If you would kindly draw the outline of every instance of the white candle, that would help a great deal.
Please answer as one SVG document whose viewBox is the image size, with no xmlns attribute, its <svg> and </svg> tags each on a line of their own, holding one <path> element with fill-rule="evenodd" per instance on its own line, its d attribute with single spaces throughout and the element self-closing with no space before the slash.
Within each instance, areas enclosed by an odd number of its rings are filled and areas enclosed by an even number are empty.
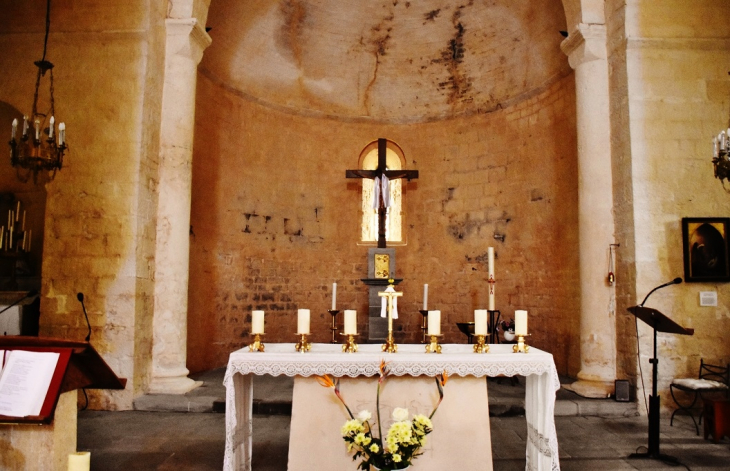
<svg viewBox="0 0 730 471">
<path fill-rule="evenodd" d="M 423 301 L 423 310 L 427 310 L 428 292 L 428 284 L 424 284 Z"/>
<path fill-rule="evenodd" d="M 22 135 L 25 136 L 27 136 L 28 128 L 27 116 L 22 117 L 24 121 L 23 126 L 23 131 Z"/>
<path fill-rule="evenodd" d="M 252 313 L 252 331 L 251 329 L 252 334 L 264 334 L 264 310 L 253 310 Z"/>
<path fill-rule="evenodd" d="M 59 145 L 63 145 L 65 140 L 65 123 L 61 122 L 59 125 Z"/>
<path fill-rule="evenodd" d="M 310 334 L 310 309 L 298 309 L 298 315 L 297 334 Z"/>
<path fill-rule="evenodd" d="M 35 138 L 36 140 L 40 140 L 40 122 L 39 120 L 35 120 Z"/>
<path fill-rule="evenodd" d="M 356 310 L 344 310 L 344 333 L 347 335 L 353 335 L 357 333 L 356 318 Z"/>
<path fill-rule="evenodd" d="M 428 316 L 428 325 L 427 327 L 428 331 L 428 335 L 440 335 L 441 333 L 440 327 L 441 321 L 441 310 L 436 310 L 434 311 L 429 311 Z"/>
<path fill-rule="evenodd" d="M 489 246 L 488 251 L 488 266 L 489 280 L 492 282 L 489 282 L 489 293 L 488 310 L 496 310 L 495 295 L 495 283 L 491 280 L 495 280 L 494 273 L 495 275 L 495 267 L 494 248 Z"/>
<path fill-rule="evenodd" d="M 474 310 L 475 325 L 474 334 L 477 335 L 482 335 L 487 336 L 487 310 Z"/>
<path fill-rule="evenodd" d="M 335 281 L 332 286 L 332 305 L 331 310 L 335 310 L 336 308 L 336 300 L 337 288 L 337 284 Z"/>
<path fill-rule="evenodd" d="M 50 119 L 49 132 L 49 139 L 53 138 L 53 134 L 55 125 L 55 117 L 53 116 L 52 115 Z"/>
<path fill-rule="evenodd" d="M 718 157 L 719 155 L 718 146 L 718 142 L 717 137 L 714 137 L 713 140 L 713 155 L 714 157 Z"/>
<path fill-rule="evenodd" d="M 515 310 L 515 335 L 519 335 L 526 336 L 528 331 L 527 328 L 527 310 Z"/>
<path fill-rule="evenodd" d="M 12 128 L 11 139 L 15 140 L 17 130 L 17 126 L 18 122 L 17 119 L 13 119 L 12 124 Z"/>
<path fill-rule="evenodd" d="M 90 467 L 90 452 L 86 451 L 87 452 L 78 452 L 72 453 L 68 455 L 68 471 L 89 471 Z"/>
</svg>

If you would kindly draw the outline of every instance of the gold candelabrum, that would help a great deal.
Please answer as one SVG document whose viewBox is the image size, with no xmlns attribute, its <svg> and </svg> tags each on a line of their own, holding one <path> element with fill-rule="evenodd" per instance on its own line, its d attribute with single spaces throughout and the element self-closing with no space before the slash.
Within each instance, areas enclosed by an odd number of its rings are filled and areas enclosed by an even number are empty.
<svg viewBox="0 0 730 471">
<path fill-rule="evenodd" d="M 300 340 L 296 343 L 295 347 L 296 351 L 302 353 L 311 351 L 311 343 L 307 340 L 308 333 L 297 333 L 296 335 L 300 336 Z"/>
<path fill-rule="evenodd" d="M 488 353 L 489 351 L 489 345 L 485 343 L 485 340 L 486 336 L 484 335 L 477 335 L 475 336 L 476 342 L 473 347 L 474 354 L 475 353 Z"/>
<path fill-rule="evenodd" d="M 529 349 L 529 347 L 525 342 L 525 337 L 528 335 L 517 335 L 517 344 L 513 345 L 513 352 L 516 353 L 527 353 Z"/>
<path fill-rule="evenodd" d="M 442 348 L 440 344 L 438 342 L 438 337 L 442 336 L 440 335 L 429 335 L 430 339 L 430 343 L 426 345 L 425 349 L 426 353 L 436 353 L 438 354 L 442 353 Z"/>
<path fill-rule="evenodd" d="M 403 292 L 396 292 L 393 283 L 394 279 L 390 279 L 389 284 L 385 291 L 377 293 L 381 298 L 385 298 L 388 322 L 388 333 L 386 341 L 382 346 L 382 351 L 388 353 L 396 353 L 398 348 L 394 341 L 393 332 L 393 325 L 394 303 L 396 298 L 402 296 Z"/>
<path fill-rule="evenodd" d="M 354 353 L 358 351 L 358 345 L 355 341 L 355 336 L 359 334 L 341 334 L 346 336 L 346 340 L 342 347 L 342 351 L 346 353 Z"/>
<path fill-rule="evenodd" d="M 254 341 L 253 343 L 249 345 L 249 351 L 252 352 L 264 352 L 264 350 L 265 346 L 261 340 L 261 336 L 265 335 L 262 333 L 257 333 L 255 334 L 254 335 Z"/>
</svg>

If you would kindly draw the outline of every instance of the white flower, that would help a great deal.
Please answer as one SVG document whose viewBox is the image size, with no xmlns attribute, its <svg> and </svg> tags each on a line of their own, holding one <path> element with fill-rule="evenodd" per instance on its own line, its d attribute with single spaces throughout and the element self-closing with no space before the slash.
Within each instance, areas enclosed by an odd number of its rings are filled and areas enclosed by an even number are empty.
<svg viewBox="0 0 730 471">
<path fill-rule="evenodd" d="M 371 412 L 367 410 L 363 410 L 358 414 L 357 418 L 360 422 L 364 422 L 369 421 L 372 417 Z"/>
<path fill-rule="evenodd" d="M 404 421 L 408 419 L 409 413 L 407 409 L 403 408 L 395 408 L 393 411 L 392 416 L 395 421 Z"/>
</svg>

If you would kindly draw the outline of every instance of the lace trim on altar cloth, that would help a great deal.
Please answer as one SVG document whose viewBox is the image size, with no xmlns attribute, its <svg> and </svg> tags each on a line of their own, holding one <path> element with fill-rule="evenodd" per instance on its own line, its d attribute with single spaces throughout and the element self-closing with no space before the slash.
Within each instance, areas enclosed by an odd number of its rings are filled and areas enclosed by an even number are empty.
<svg viewBox="0 0 730 471">
<path fill-rule="evenodd" d="M 528 423 L 527 426 L 528 438 L 528 442 L 531 443 L 541 456 L 544 456 L 550 458 L 552 471 L 559 471 L 560 469 L 557 451 L 557 441 L 553 442 L 550 438 L 543 435 L 532 425 Z M 540 469 L 539 465 L 531 463 L 528 455 L 528 459 L 526 465 L 526 470 L 533 471 Z"/>
</svg>

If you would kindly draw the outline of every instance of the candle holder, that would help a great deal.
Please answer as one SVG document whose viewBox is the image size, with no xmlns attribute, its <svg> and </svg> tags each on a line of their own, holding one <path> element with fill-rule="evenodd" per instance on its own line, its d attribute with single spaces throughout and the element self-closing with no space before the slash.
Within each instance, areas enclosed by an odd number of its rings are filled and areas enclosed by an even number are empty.
<svg viewBox="0 0 730 471">
<path fill-rule="evenodd" d="M 332 338 L 330 343 L 335 344 L 339 342 L 336 339 L 336 331 L 338 330 L 336 326 L 336 320 L 337 314 L 341 311 L 337 310 L 332 309 L 328 310 L 328 311 L 332 317 L 332 321 L 330 329 Z"/>
<path fill-rule="evenodd" d="M 476 335 L 475 338 L 476 338 L 476 342 L 473 347 L 474 354 L 475 353 L 488 353 L 489 351 L 489 345 L 485 343 L 486 336 L 484 335 Z"/>
<path fill-rule="evenodd" d="M 513 345 L 513 352 L 516 353 L 520 352 L 521 353 L 527 353 L 529 349 L 529 346 L 525 344 L 525 339 L 526 335 L 517 335 L 517 344 Z"/>
<path fill-rule="evenodd" d="M 388 335 L 386 339 L 386 343 L 385 343 L 381 346 L 381 350 L 384 352 L 389 353 L 396 353 L 398 348 L 397 344 L 395 344 L 393 335 L 392 330 L 389 329 Z"/>
<path fill-rule="evenodd" d="M 443 335 L 429 335 L 430 339 L 430 342 L 425 348 L 426 353 L 438 353 L 438 354 L 442 353 L 442 348 L 440 344 L 438 342 L 438 337 L 440 337 Z"/>
<path fill-rule="evenodd" d="M 422 316 L 422 322 L 421 326 L 422 334 L 422 339 L 423 340 L 420 342 L 424 344 L 428 342 L 426 341 L 427 335 L 427 326 L 428 310 L 419 310 L 419 312 Z"/>
<path fill-rule="evenodd" d="M 265 335 L 262 333 L 257 333 L 255 334 L 254 335 L 254 341 L 253 343 L 249 345 L 249 351 L 252 352 L 264 352 L 264 350 L 265 346 L 261 340 L 261 336 Z"/>
<path fill-rule="evenodd" d="M 358 351 L 358 345 L 355 341 L 355 336 L 360 334 L 354 333 L 356 334 L 340 334 L 348 337 L 345 342 L 342 346 L 342 351 L 346 353 L 354 353 Z"/>
<path fill-rule="evenodd" d="M 295 348 L 297 352 L 303 352 L 301 353 L 307 352 L 311 350 L 311 343 L 309 343 L 307 338 L 308 334 L 309 333 L 297 333 L 296 335 L 300 336 L 300 340 L 296 343 Z"/>
</svg>

